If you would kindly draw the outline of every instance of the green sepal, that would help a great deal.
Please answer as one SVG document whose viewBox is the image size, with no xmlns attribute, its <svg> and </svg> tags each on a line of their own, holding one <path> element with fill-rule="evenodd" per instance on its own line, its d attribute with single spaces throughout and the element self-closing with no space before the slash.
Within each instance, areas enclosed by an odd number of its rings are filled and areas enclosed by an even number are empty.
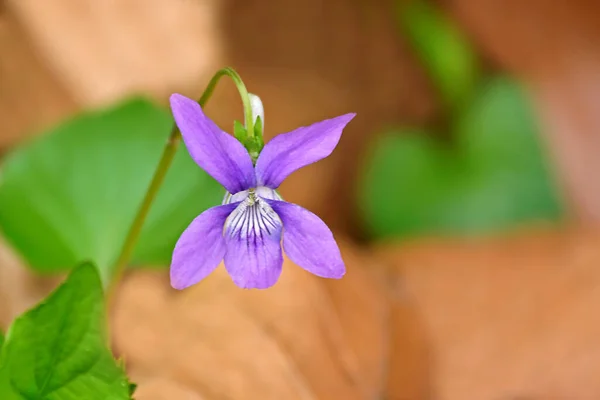
<svg viewBox="0 0 600 400">
<path fill-rule="evenodd" d="M 258 116 L 255 122 L 254 129 L 253 128 L 254 134 L 252 137 L 248 137 L 248 132 L 246 128 L 238 121 L 234 121 L 234 135 L 237 140 L 241 142 L 255 162 L 258 155 L 264 146 L 264 142 L 262 133 L 263 127 L 262 122 L 260 116 Z"/>
<path fill-rule="evenodd" d="M 254 126 L 254 137 L 257 148 L 258 146 L 258 151 L 260 152 L 264 146 L 263 133 L 263 124 L 261 119 L 260 116 L 257 116 Z"/>
<path fill-rule="evenodd" d="M 234 120 L 234 137 L 243 144 L 245 144 L 247 137 L 247 131 L 243 124 L 236 120 Z"/>
</svg>

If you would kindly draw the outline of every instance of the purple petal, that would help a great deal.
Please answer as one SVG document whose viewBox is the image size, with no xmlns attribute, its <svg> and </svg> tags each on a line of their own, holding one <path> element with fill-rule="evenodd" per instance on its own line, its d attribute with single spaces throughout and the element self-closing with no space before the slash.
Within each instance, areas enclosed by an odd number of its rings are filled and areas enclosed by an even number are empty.
<svg viewBox="0 0 600 400">
<path fill-rule="evenodd" d="M 204 114 L 199 104 L 193 100 L 179 94 L 173 94 L 170 99 L 171 107 L 175 120 L 179 128 L 188 151 L 193 160 L 232 194 L 256 186 L 256 181 L 252 161 L 247 151 L 241 143 L 232 136 L 224 132 Z"/>
<path fill-rule="evenodd" d="M 236 208 L 237 204 L 233 203 L 227 205 L 219 206 L 208 209 L 193 220 L 180 237 L 173 252 L 170 274 L 172 287 L 181 290 L 197 283 L 206 277 L 217 267 L 224 256 L 226 250 L 225 241 L 223 237 L 223 229 L 227 216 Z"/>
<path fill-rule="evenodd" d="M 321 219 L 311 212 L 297 205 L 282 201 L 268 200 L 268 202 L 281 219 L 284 227 L 283 240 L 283 246 L 286 254 L 295 264 L 316 275 L 321 277 L 339 279 L 345 274 L 345 267 L 339 249 L 331 231 Z"/>
<path fill-rule="evenodd" d="M 242 288 L 249 288 L 265 289 L 275 285 L 281 273 L 283 261 L 281 246 L 281 233 L 282 229 L 281 222 L 277 215 L 264 200 L 259 200 L 253 204 L 246 202 L 241 203 L 225 222 L 225 238 L 227 249 L 224 259 L 226 268 L 236 285 Z"/>
<path fill-rule="evenodd" d="M 278 187 L 288 175 L 295 171 L 330 155 L 338 143 L 343 129 L 356 114 L 352 113 L 319 122 L 307 127 L 301 127 L 291 132 L 278 135 L 266 144 L 257 161 L 255 170 L 259 186 L 266 186 L 274 189 Z"/>
</svg>

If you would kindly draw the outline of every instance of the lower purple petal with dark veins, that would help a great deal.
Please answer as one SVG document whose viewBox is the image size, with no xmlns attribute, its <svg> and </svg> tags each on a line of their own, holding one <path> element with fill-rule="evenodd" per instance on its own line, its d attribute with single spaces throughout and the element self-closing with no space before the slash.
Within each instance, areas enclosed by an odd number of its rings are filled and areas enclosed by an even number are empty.
<svg viewBox="0 0 600 400">
<path fill-rule="evenodd" d="M 226 249 L 223 231 L 225 220 L 236 207 L 236 203 L 211 208 L 196 217 L 180 237 L 175 247 L 172 258 L 170 273 L 172 287 L 179 290 L 184 289 L 197 283 L 209 275 L 219 265 L 225 254 Z"/>
<path fill-rule="evenodd" d="M 282 201 L 266 200 L 279 216 L 282 221 L 284 229 L 283 238 L 283 245 L 286 255 L 296 264 L 306 270 L 320 277 L 339 279 L 345 274 L 345 266 L 338 246 L 331 231 L 321 219 L 311 212 L 295 204 Z"/>
<path fill-rule="evenodd" d="M 225 240 L 227 249 L 224 257 L 225 267 L 237 286 L 247 289 L 265 289 L 274 285 L 280 277 L 283 261 L 281 246 L 281 237 L 282 229 L 281 222 L 268 204 L 261 200 L 254 205 L 245 207 L 242 201 L 239 209 L 232 213 L 226 223 Z"/>
</svg>

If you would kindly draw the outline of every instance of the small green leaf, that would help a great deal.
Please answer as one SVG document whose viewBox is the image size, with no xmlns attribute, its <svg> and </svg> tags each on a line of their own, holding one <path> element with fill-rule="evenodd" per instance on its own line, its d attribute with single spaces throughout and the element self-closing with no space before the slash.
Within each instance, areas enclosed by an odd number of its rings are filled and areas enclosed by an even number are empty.
<svg viewBox="0 0 600 400">
<path fill-rule="evenodd" d="M 17 149 L 5 159 L 0 182 L 0 227 L 8 240 L 22 255 L 34 269 L 44 272 L 54 272 L 68 268 L 84 259 L 96 262 L 105 282 L 110 274 L 109 269 L 116 259 L 129 228 L 154 173 L 173 125 L 172 118 L 168 112 L 143 99 L 135 99 L 106 110 L 81 115 Z M 193 162 L 185 148 L 181 145 L 147 219 L 134 255 L 133 264 L 144 265 L 168 265 L 176 240 L 191 221 L 205 209 L 219 203 L 222 197 L 222 188 Z"/>
<path fill-rule="evenodd" d="M 397 15 L 400 26 L 415 50 L 447 105 L 454 110 L 462 108 L 470 99 L 473 94 L 480 76 L 479 61 L 474 50 L 467 39 L 453 22 L 441 11 L 439 7 L 426 0 L 413 0 L 409 1 L 397 0 Z"/>
<path fill-rule="evenodd" d="M 246 142 L 247 136 L 247 131 L 243 124 L 236 120 L 234 120 L 234 134 L 235 138 L 243 144 Z"/>
<path fill-rule="evenodd" d="M 74 269 L 64 283 L 36 307 L 16 319 L 12 324 L 3 349 L 0 372 L 0 399 L 33 399 L 62 400 L 97 399 L 126 400 L 130 399 L 129 384 L 122 368 L 113 358 L 107 346 L 107 339 L 104 327 L 105 320 L 103 292 L 99 276 L 93 264 L 86 263 Z"/>
<path fill-rule="evenodd" d="M 562 210 L 557 188 L 547 165 L 547 161 L 531 109 L 518 85 L 508 79 L 493 80 L 482 90 L 455 126 L 457 142 L 455 147 L 445 146 L 425 132 L 402 130 L 383 136 L 376 145 L 361 182 L 360 201 L 363 220 L 371 234 L 376 237 L 404 237 L 420 234 L 481 234 L 510 229 L 525 222 L 556 221 L 561 217 Z"/>
</svg>

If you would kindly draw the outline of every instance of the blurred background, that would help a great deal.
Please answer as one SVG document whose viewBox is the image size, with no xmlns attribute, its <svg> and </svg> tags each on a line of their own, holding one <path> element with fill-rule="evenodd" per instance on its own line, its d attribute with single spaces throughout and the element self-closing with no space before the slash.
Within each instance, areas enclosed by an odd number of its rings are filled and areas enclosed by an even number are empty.
<svg viewBox="0 0 600 400">
<path fill-rule="evenodd" d="M 600 41 L 600 4 L 591 0 L 565 2 L 501 0 L 244 0 L 53 0 L 0 0 L 0 230 L 0 327 L 5 329 L 13 318 L 52 289 L 65 270 L 87 256 L 109 269 L 169 133 L 168 96 L 175 91 L 198 99 L 211 76 L 221 67 L 232 66 L 265 105 L 265 138 L 347 112 L 358 112 L 332 156 L 293 175 L 281 187 L 282 196 L 319 214 L 333 229 L 349 269 L 345 279 L 334 282 L 311 277 L 286 260 L 282 282 L 267 292 L 240 292 L 221 271 L 196 287 L 177 293 L 170 288 L 166 268 L 175 239 L 196 214 L 218 202 L 223 192 L 192 164 L 183 148 L 148 223 L 111 315 L 115 353 L 124 358 L 140 399 L 600 399 L 600 320 L 596 305 L 600 300 L 600 179 Z M 205 110 L 224 130 L 231 132 L 234 119 L 243 120 L 241 103 L 234 85 L 223 79 Z"/>
</svg>

